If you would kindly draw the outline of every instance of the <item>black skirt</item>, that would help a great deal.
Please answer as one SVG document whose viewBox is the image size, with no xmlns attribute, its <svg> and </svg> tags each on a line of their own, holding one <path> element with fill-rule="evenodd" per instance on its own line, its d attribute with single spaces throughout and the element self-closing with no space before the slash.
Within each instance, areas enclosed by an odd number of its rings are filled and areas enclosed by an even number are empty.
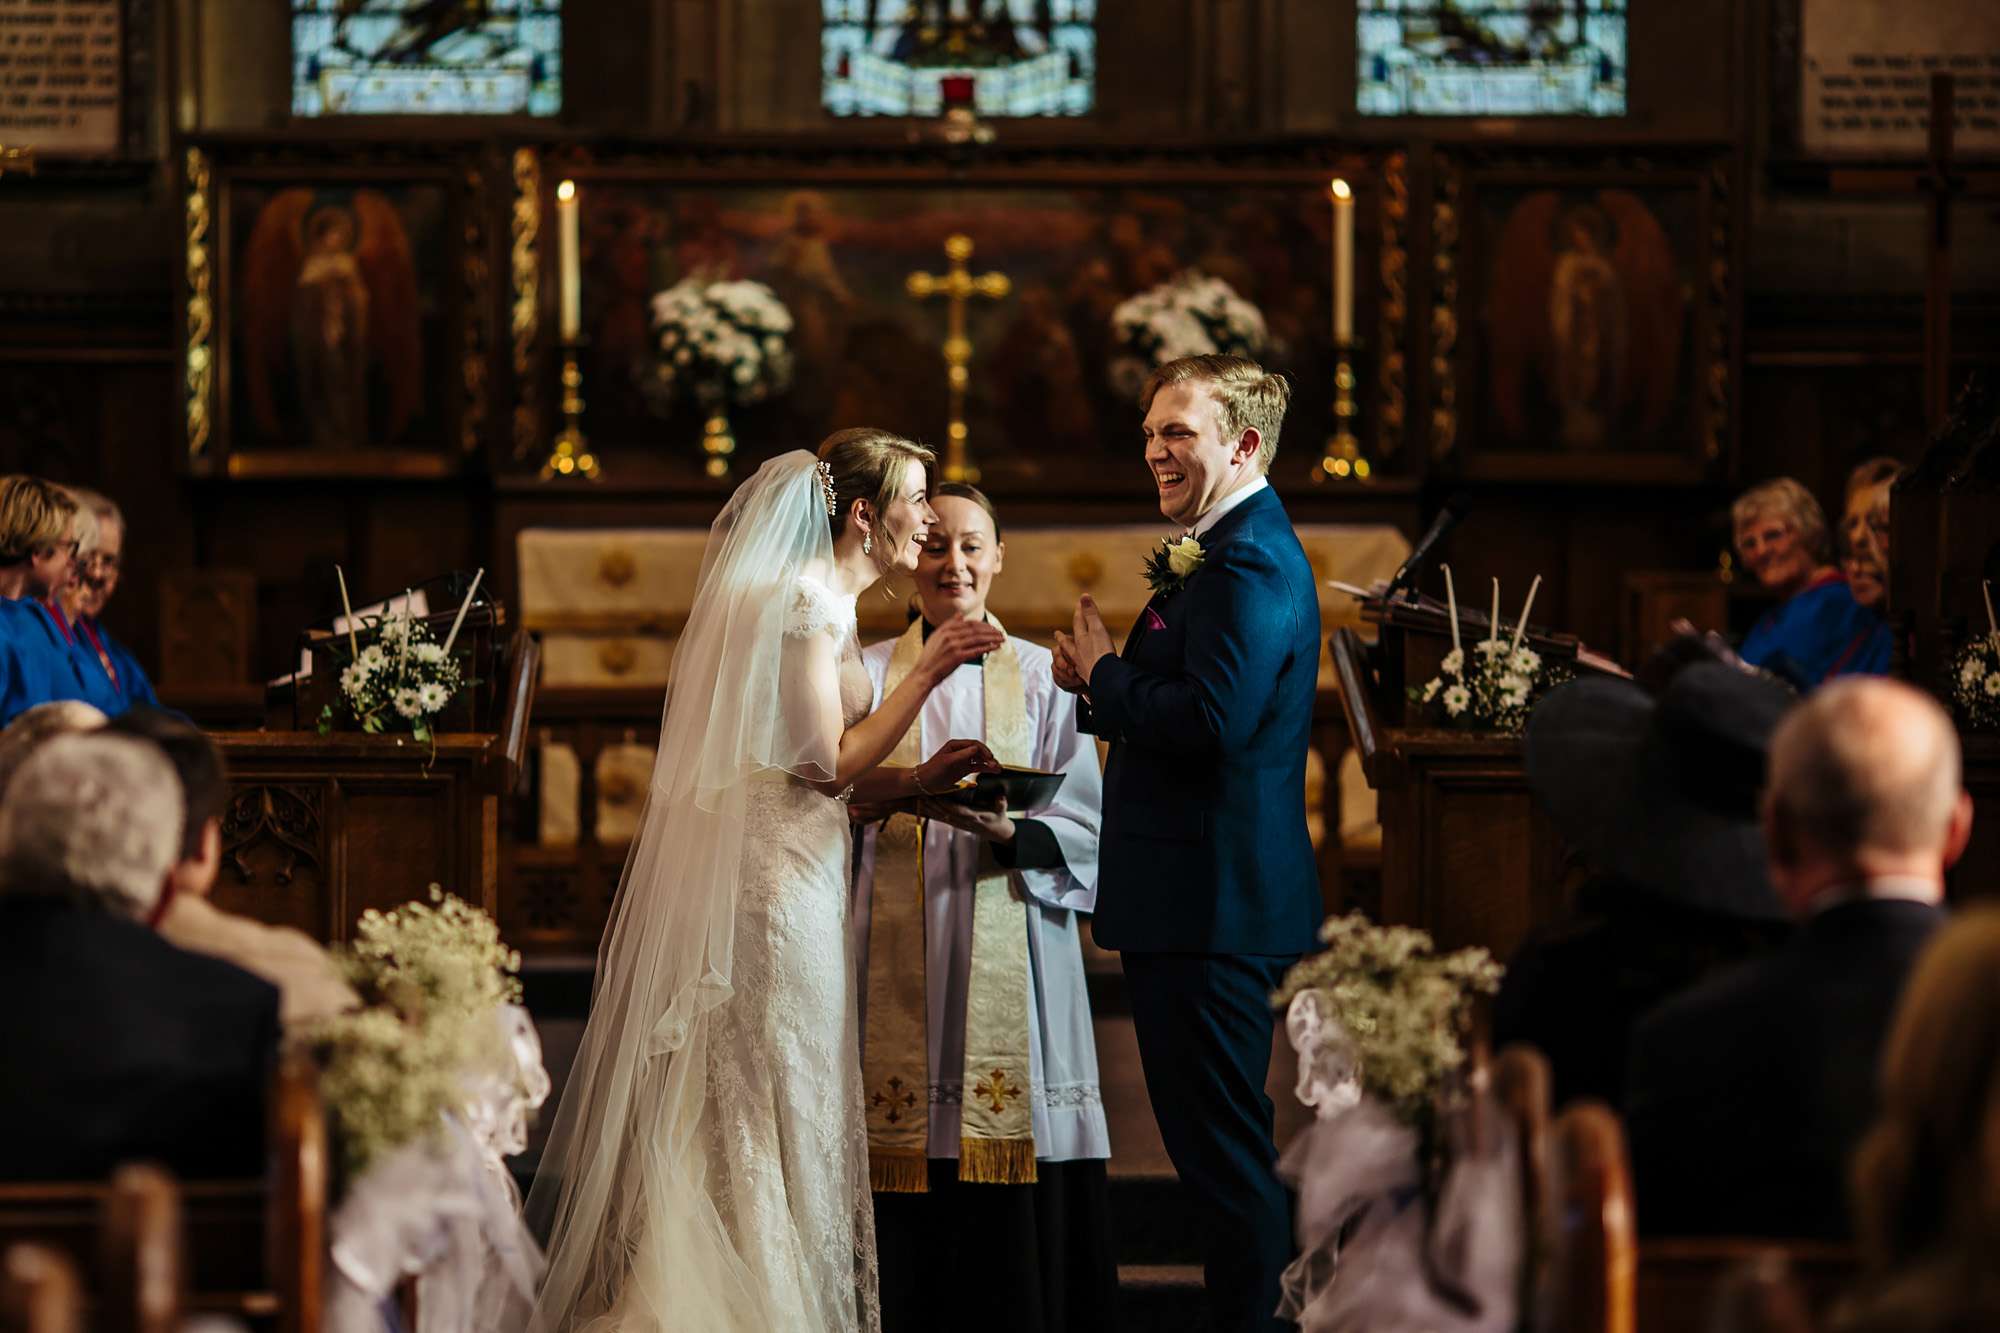
<svg viewBox="0 0 2000 1333">
<path fill-rule="evenodd" d="M 884 1333 L 928 1333 L 944 1327 L 967 1333 L 1095 1333 L 1116 1328 L 1117 1274 L 1111 1235 L 1105 1160 L 1037 1162 L 1038 1181 L 1031 1185 L 969 1184 L 958 1181 L 956 1159 L 931 1159 L 927 1194 L 876 1193 L 875 1204 Z"/>
</svg>

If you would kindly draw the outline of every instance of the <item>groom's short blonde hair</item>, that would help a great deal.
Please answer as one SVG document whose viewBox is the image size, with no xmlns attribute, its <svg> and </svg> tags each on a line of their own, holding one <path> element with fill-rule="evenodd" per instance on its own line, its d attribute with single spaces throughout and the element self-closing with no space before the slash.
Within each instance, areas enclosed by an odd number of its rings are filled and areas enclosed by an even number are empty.
<svg viewBox="0 0 2000 1333">
<path fill-rule="evenodd" d="M 1169 385 L 1197 382 L 1206 384 L 1217 407 L 1222 434 L 1229 440 L 1239 439 L 1245 430 L 1254 428 L 1260 433 L 1259 468 L 1268 473 L 1277 451 L 1280 430 L 1292 390 L 1285 376 L 1267 371 L 1256 362 L 1237 356 L 1212 354 L 1179 358 L 1156 368 L 1145 384 L 1140 400 L 1141 411 L 1149 411 L 1158 391 Z"/>
</svg>

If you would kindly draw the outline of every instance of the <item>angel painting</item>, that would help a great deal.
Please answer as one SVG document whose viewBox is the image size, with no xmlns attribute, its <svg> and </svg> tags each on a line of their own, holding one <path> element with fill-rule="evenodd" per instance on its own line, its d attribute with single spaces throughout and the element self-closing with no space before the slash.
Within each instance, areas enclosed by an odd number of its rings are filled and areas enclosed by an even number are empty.
<svg viewBox="0 0 2000 1333">
<path fill-rule="evenodd" d="M 402 441 L 422 407 L 424 375 L 418 284 L 410 241 L 397 206 L 382 192 L 370 189 L 335 192 L 297 186 L 277 192 L 257 213 L 243 254 L 238 301 L 241 335 L 239 363 L 256 442 L 339 451 L 392 446 Z"/>
<path fill-rule="evenodd" d="M 1689 293 L 1666 230 L 1647 203 L 1630 190 L 1604 189 L 1585 194 L 1543 189 L 1526 194 L 1505 215 L 1492 256 L 1485 311 L 1489 404 L 1500 447 L 1573 451 L 1673 449 L 1678 445 L 1668 431 L 1686 381 Z"/>
</svg>

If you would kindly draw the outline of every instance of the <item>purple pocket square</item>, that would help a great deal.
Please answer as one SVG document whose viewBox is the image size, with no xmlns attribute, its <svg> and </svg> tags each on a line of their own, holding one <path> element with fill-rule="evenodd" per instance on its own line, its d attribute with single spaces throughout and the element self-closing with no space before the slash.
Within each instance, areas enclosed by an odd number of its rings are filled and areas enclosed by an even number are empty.
<svg viewBox="0 0 2000 1333">
<path fill-rule="evenodd" d="M 1156 630 L 1166 628 L 1165 622 L 1155 609 L 1148 607 L 1144 609 L 1143 624 L 1148 630 Z"/>
</svg>

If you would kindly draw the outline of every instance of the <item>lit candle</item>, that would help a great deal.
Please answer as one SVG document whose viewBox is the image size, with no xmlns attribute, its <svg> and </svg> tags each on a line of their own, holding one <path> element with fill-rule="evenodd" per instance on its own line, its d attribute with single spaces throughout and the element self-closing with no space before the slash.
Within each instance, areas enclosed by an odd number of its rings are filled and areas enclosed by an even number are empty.
<svg viewBox="0 0 2000 1333">
<path fill-rule="evenodd" d="M 559 251 L 560 336 L 565 344 L 575 343 L 580 333 L 580 254 L 577 188 L 572 180 L 563 180 L 557 188 Z"/>
<path fill-rule="evenodd" d="M 1452 574 L 1449 565 L 1442 565 L 1447 591 L 1448 607 L 1454 651 L 1460 653 L 1462 662 L 1462 645 L 1460 639 L 1460 631 L 1458 611 Z"/>
<path fill-rule="evenodd" d="M 349 632 L 351 653 L 356 659 L 359 655 L 358 642 L 355 630 L 355 623 L 348 592 L 341 566 L 336 563 L 336 573 L 345 617 Z"/>
<path fill-rule="evenodd" d="M 475 595 L 483 574 L 483 566 L 476 573 L 469 590 L 459 609 L 444 645 L 444 653 L 448 656 L 455 642 L 456 636 L 460 629 Z"/>
<path fill-rule="evenodd" d="M 1536 574 L 1512 638 L 1511 651 L 1519 651 L 1532 605 L 1541 580 L 1541 576 Z"/>
<path fill-rule="evenodd" d="M 1499 609 L 1500 601 L 1499 586 L 1497 577 L 1492 580 L 1492 600 L 1489 618 L 1489 629 L 1488 642 L 1494 642 L 1498 640 Z"/>
<path fill-rule="evenodd" d="M 1336 346 L 1344 347 L 1353 340 L 1353 225 L 1354 201 L 1351 189 L 1345 180 L 1336 178 L 1331 185 L 1333 212 L 1333 235 L 1334 305 L 1333 334 Z"/>
</svg>

